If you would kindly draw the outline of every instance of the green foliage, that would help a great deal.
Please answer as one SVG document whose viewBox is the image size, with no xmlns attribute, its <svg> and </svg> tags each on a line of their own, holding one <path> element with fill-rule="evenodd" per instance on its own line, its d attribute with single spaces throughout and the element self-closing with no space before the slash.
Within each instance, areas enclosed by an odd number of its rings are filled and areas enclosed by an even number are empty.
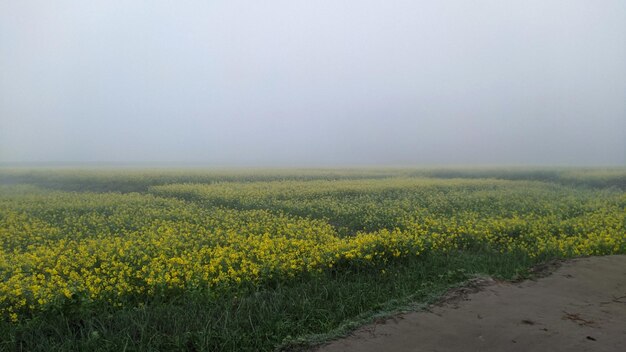
<svg viewBox="0 0 626 352">
<path fill-rule="evenodd" d="M 434 169 L 322 170 L 50 170 L 0 169 L 0 335 L 0 349 L 7 350 L 271 350 L 340 333 L 380 312 L 388 312 L 413 303 L 429 301 L 446 289 L 479 273 L 510 279 L 525 277 L 531 265 L 555 258 L 626 253 L 626 169 Z"/>
</svg>

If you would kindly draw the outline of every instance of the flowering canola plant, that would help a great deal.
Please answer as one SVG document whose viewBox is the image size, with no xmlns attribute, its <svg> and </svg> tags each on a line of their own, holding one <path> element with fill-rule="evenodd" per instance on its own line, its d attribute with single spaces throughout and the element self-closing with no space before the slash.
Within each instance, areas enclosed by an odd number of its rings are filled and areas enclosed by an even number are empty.
<svg viewBox="0 0 626 352">
<path fill-rule="evenodd" d="M 86 304 L 101 303 L 115 305 L 136 304 L 157 295 L 174 295 L 191 291 L 213 294 L 247 285 L 261 286 L 270 281 L 286 281 L 304 275 L 314 275 L 330 270 L 350 270 L 354 268 L 382 267 L 389 262 L 431 253 L 453 255 L 455 251 L 491 251 L 495 253 L 518 252 L 531 257 L 561 257 L 626 253 L 626 193 L 615 190 L 580 189 L 539 182 L 478 179 L 474 180 L 448 180 L 400 177 L 379 179 L 240 182 L 172 184 L 151 187 L 144 193 L 102 193 L 54 191 L 27 185 L 0 186 L 0 314 L 6 319 L 15 320 L 70 303 Z"/>
</svg>

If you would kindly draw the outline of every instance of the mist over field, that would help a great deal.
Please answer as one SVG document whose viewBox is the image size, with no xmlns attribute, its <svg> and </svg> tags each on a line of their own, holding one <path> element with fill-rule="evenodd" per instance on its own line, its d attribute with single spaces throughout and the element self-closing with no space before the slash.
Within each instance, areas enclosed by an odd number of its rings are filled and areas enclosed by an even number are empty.
<svg viewBox="0 0 626 352">
<path fill-rule="evenodd" d="M 506 350 L 623 351 L 625 315 L 626 255 L 626 0 L 441 0 L 267 0 L 149 0 L 0 0 L 0 351 L 233 351 L 322 351 L 335 345 L 361 350 Z"/>
<path fill-rule="evenodd" d="M 250 166 L 473 164 L 626 166 L 626 2 L 573 0 L 549 1 L 319 1 L 287 0 L 279 1 L 0 1 L 0 163 L 195 163 L 213 165 Z"/>
</svg>

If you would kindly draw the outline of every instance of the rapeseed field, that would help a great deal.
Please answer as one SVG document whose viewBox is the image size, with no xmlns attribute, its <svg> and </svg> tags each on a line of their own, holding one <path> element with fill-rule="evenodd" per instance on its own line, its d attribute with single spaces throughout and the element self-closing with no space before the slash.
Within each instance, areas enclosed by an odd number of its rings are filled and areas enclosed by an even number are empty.
<svg viewBox="0 0 626 352">
<path fill-rule="evenodd" d="M 1 348 L 20 346 L 35 350 L 52 341 L 67 349 L 96 345 L 106 332 L 94 323 L 124 312 L 131 315 L 166 307 L 174 311 L 184 305 L 178 302 L 201 301 L 227 311 L 224 301 L 269 304 L 265 297 L 281 290 L 294 290 L 303 296 L 288 299 L 307 300 L 308 285 L 340 287 L 351 294 L 361 290 L 377 290 L 377 280 L 393 286 L 408 278 L 406 268 L 430 268 L 418 287 L 457 284 L 476 273 L 496 274 L 503 262 L 513 268 L 502 276 L 522 275 L 531 265 L 558 258 L 626 253 L 626 194 L 621 183 L 626 172 L 618 170 L 529 171 L 491 171 L 391 170 L 334 170 L 234 172 L 185 171 L 56 171 L 4 170 L 1 175 L 5 181 L 0 187 L 0 315 L 8 339 Z M 379 310 L 391 299 L 412 298 L 410 286 L 399 292 L 379 293 L 378 297 L 325 323 L 314 322 L 301 329 L 295 322 L 292 330 L 270 322 L 257 332 L 252 322 L 246 340 L 225 345 L 217 327 L 200 332 L 186 326 L 189 335 L 146 340 L 145 330 L 112 339 L 100 347 L 113 349 L 123 341 L 137 349 L 173 349 L 179 343 L 200 350 L 222 349 L 267 350 L 309 334 L 328 333 L 350 319 Z M 60 314 L 71 327 L 45 336 L 32 333 L 34 326 L 57 319 Z M 318 309 L 329 309 L 302 301 L 297 320 Z M 210 326 L 224 316 L 212 314 L 190 326 Z M 233 309 L 231 320 L 264 320 L 264 314 L 242 317 Z M 447 266 L 463 257 L 459 267 Z"/>
</svg>

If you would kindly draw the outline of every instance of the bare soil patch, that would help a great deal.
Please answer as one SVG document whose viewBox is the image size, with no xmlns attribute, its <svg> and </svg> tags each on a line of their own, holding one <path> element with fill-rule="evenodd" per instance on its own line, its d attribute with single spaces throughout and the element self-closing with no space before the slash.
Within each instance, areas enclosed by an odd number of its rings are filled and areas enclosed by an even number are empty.
<svg viewBox="0 0 626 352">
<path fill-rule="evenodd" d="M 533 280 L 515 283 L 502 282 L 486 279 L 477 280 L 464 289 L 452 292 L 441 301 L 424 311 L 401 314 L 360 328 L 347 337 L 333 341 L 318 348 L 318 352 L 349 351 L 422 351 L 426 352 L 471 351 L 624 351 L 626 344 L 626 255 L 576 259 L 552 266 L 553 274 Z"/>
</svg>

